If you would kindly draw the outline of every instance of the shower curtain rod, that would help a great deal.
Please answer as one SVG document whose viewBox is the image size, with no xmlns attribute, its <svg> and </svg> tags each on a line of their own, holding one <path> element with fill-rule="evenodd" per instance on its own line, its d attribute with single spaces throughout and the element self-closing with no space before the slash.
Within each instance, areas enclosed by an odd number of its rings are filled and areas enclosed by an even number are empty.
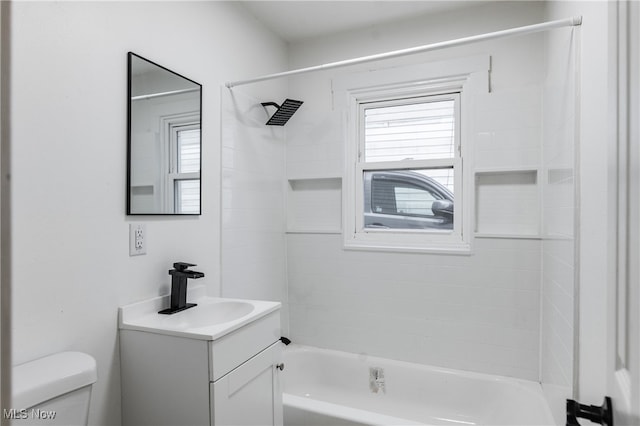
<svg viewBox="0 0 640 426">
<path fill-rule="evenodd" d="M 336 68 L 403 56 L 451 47 L 455 47 L 476 42 L 511 36 L 527 34 L 568 26 L 577 26 L 582 24 L 582 16 L 577 16 L 568 18 L 504 30 L 473 36 L 404 49 L 378 54 L 334 62 L 277 73 L 262 76 L 249 79 L 227 82 L 226 87 L 231 88 L 237 86 L 273 79 L 312 72 Z"/>
</svg>

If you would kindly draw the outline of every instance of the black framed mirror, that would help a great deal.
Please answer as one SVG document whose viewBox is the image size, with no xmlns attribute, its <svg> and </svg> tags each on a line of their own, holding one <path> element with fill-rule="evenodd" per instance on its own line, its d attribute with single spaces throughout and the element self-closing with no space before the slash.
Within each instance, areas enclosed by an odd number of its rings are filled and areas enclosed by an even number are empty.
<svg viewBox="0 0 640 426">
<path fill-rule="evenodd" d="M 201 126 L 202 86 L 198 83 L 129 51 L 128 56 L 128 145 L 127 186 L 127 215 L 201 215 Z"/>
</svg>

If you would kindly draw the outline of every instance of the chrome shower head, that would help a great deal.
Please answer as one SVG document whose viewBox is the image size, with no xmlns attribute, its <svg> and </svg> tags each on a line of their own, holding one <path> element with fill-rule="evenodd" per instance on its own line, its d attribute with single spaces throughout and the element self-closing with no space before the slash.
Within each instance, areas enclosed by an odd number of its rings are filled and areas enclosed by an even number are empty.
<svg viewBox="0 0 640 426">
<path fill-rule="evenodd" d="M 286 99 L 281 106 L 273 102 L 266 102 L 261 104 L 264 106 L 273 106 L 277 108 L 276 112 L 274 113 L 266 123 L 266 125 L 271 125 L 284 126 L 288 121 L 291 117 L 298 109 L 303 103 L 303 101 L 294 100 L 290 99 Z"/>
</svg>

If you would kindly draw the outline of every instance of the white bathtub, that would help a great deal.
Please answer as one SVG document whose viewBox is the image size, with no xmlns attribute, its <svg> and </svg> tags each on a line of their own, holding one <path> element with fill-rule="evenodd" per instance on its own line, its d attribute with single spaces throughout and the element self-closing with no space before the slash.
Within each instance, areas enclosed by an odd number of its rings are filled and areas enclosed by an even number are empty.
<svg viewBox="0 0 640 426">
<path fill-rule="evenodd" d="M 387 359 L 291 344 L 284 351 L 283 392 L 284 426 L 392 425 L 554 425 L 553 419 L 539 384 L 534 382 L 395 361 Z M 372 392 L 370 371 L 371 367 L 384 369 L 384 391 Z"/>
</svg>

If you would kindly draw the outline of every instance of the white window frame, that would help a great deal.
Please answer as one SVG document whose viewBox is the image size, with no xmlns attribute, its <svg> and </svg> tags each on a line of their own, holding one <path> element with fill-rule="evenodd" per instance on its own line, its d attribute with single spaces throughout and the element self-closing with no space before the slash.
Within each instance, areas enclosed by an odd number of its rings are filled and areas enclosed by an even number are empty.
<svg viewBox="0 0 640 426">
<path fill-rule="evenodd" d="M 452 238 L 460 239 L 462 233 L 460 215 L 454 214 L 454 224 L 453 231 L 364 228 L 364 172 L 371 171 L 427 169 L 452 167 L 454 171 L 454 194 L 458 194 L 462 189 L 460 176 L 462 172 L 460 127 L 460 94 L 455 92 L 446 94 L 428 94 L 424 96 L 394 99 L 370 100 L 366 102 L 358 102 L 358 157 L 355 167 L 356 171 L 355 176 L 356 202 L 355 223 L 356 229 L 361 229 L 363 233 L 398 233 L 402 234 L 425 233 L 431 234 L 430 238 L 436 241 L 448 242 Z M 390 161 L 384 162 L 367 162 L 364 157 L 365 147 L 365 110 L 371 107 L 380 108 L 390 106 L 398 106 L 421 102 L 435 102 L 444 100 L 454 100 L 454 158 L 443 159 Z M 454 211 L 458 210 L 462 203 L 460 198 L 454 198 Z"/>
<path fill-rule="evenodd" d="M 386 251 L 470 254 L 472 249 L 474 200 L 472 140 L 473 134 L 472 113 L 476 94 L 488 93 L 490 61 L 488 55 L 455 60 L 355 74 L 333 81 L 334 107 L 345 109 L 345 167 L 343 175 L 343 242 L 345 249 Z M 453 161 L 454 171 L 455 214 L 453 231 L 382 229 L 364 228 L 363 209 L 364 198 L 363 175 L 364 170 L 381 170 L 419 168 L 449 165 L 452 160 L 417 160 L 393 162 L 364 163 L 359 160 L 363 142 L 362 108 L 364 104 L 380 101 L 446 95 L 458 93 L 456 129 L 458 137 L 458 151 Z"/>
<path fill-rule="evenodd" d="M 178 164 L 177 151 L 177 135 L 180 130 L 201 129 L 199 114 L 189 113 L 182 114 L 167 116 L 162 118 L 163 137 L 162 164 L 166 164 L 166 170 L 165 179 L 162 180 L 162 186 L 161 190 L 164 198 L 163 202 L 167 211 L 179 212 L 178 198 L 176 197 L 175 186 L 176 181 L 183 180 L 191 180 L 200 179 L 201 172 L 183 173 L 177 173 Z"/>
</svg>

